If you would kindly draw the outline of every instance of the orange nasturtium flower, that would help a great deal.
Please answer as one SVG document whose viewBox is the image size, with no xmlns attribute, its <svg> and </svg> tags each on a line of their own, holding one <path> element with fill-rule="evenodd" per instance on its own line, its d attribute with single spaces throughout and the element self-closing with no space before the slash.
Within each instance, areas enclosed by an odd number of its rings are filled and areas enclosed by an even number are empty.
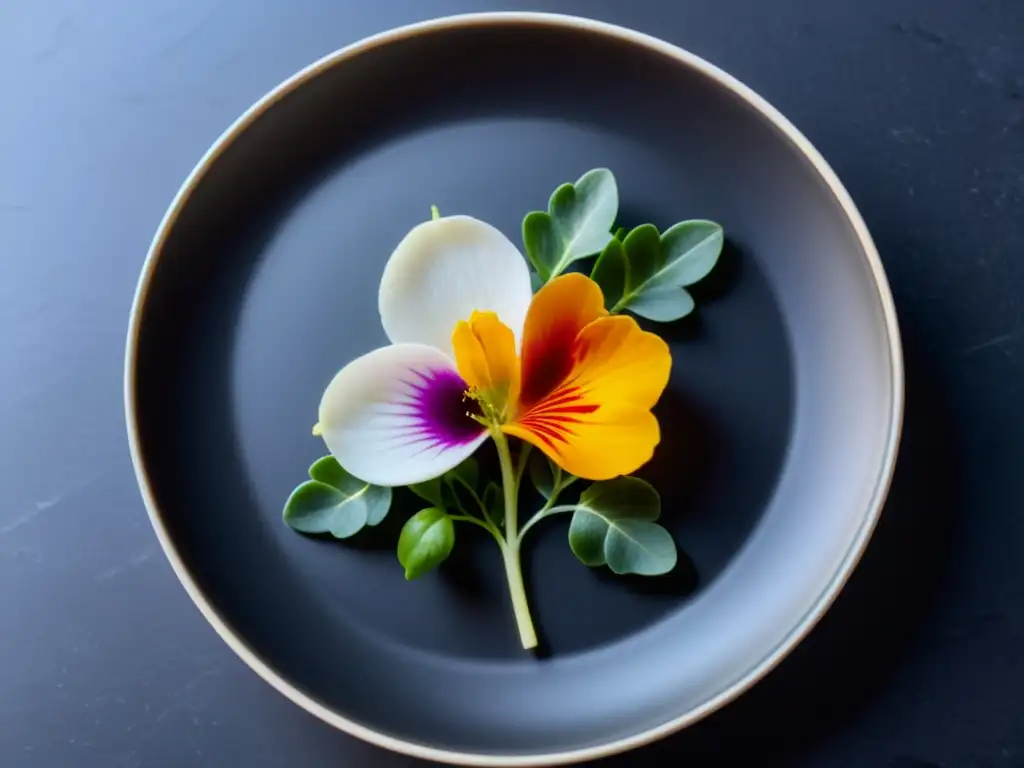
<svg viewBox="0 0 1024 768">
<path fill-rule="evenodd" d="M 382 323 L 391 343 L 345 365 L 329 384 L 320 404 L 318 429 L 332 454 L 351 474 L 367 482 L 387 486 L 407 485 L 433 479 L 463 462 L 489 435 L 499 431 L 533 444 L 567 472 L 585 479 L 601 480 L 632 473 L 648 461 L 660 439 L 659 426 L 651 410 L 667 385 L 671 364 L 669 348 L 659 336 L 643 331 L 631 317 L 608 315 L 600 288 L 586 276 L 571 273 L 554 279 L 533 295 L 526 261 L 512 242 L 490 225 L 468 216 L 451 216 L 417 225 L 399 244 L 385 268 L 378 299 Z"/>
</svg>

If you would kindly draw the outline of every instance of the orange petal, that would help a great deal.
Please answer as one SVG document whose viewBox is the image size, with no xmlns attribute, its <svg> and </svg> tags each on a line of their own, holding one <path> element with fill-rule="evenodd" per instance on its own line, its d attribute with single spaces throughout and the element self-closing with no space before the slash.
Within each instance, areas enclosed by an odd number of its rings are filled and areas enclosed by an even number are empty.
<svg viewBox="0 0 1024 768">
<path fill-rule="evenodd" d="M 507 433 L 532 443 L 568 472 L 585 479 L 600 480 L 632 473 L 649 461 L 660 438 L 659 425 L 650 410 L 667 386 L 671 365 L 669 346 L 658 336 L 641 330 L 631 317 L 615 316 L 597 319 L 580 331 L 570 346 L 571 372 L 554 390 L 523 412 L 518 419 L 504 428 Z"/>
<path fill-rule="evenodd" d="M 502 323 L 495 313 L 474 311 L 468 321 L 459 321 L 452 335 L 452 342 L 459 373 L 471 388 L 478 390 L 485 398 L 500 399 L 495 405 L 502 408 L 505 402 L 512 401 L 517 397 L 519 386 L 519 365 L 514 334 L 510 328 Z"/>
<path fill-rule="evenodd" d="M 527 312 L 523 334 L 521 399 L 523 408 L 529 408 L 557 388 L 573 370 L 572 347 L 581 330 L 593 321 L 606 315 L 603 296 L 598 285 L 583 274 L 571 273 L 556 278 L 543 287 L 534 297 Z"/>
</svg>

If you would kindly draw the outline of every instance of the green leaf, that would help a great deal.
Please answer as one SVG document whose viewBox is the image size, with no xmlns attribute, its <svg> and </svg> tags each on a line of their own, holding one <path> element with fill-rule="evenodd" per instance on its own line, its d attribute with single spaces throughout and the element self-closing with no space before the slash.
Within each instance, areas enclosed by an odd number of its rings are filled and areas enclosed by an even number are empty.
<svg viewBox="0 0 1024 768">
<path fill-rule="evenodd" d="M 639 316 L 658 322 L 671 322 L 682 318 L 691 313 L 696 306 L 691 295 L 685 288 L 669 286 L 660 286 L 645 291 L 629 302 L 628 309 Z"/>
<path fill-rule="evenodd" d="M 647 224 L 638 227 L 627 235 L 624 244 L 627 267 L 624 292 L 611 309 L 617 311 L 628 309 L 638 315 L 661 322 L 678 320 L 694 310 L 693 298 L 684 288 L 704 278 L 716 264 L 724 243 L 722 228 L 717 223 L 701 220 L 679 222 L 660 236 L 653 225 Z"/>
<path fill-rule="evenodd" d="M 599 168 L 587 172 L 573 184 L 569 183 L 559 186 L 550 198 L 547 212 L 535 211 L 527 214 L 523 222 L 523 238 L 528 258 L 544 282 L 561 273 L 575 261 L 601 252 L 612 237 L 611 230 L 618 211 L 618 190 L 611 170 Z"/>
<path fill-rule="evenodd" d="M 669 532 L 655 522 L 660 514 L 660 499 L 655 489 L 644 481 L 633 477 L 620 477 L 612 480 L 595 483 L 583 492 L 570 524 L 569 541 L 573 553 L 585 564 L 592 567 L 606 564 L 616 574 L 660 575 L 672 570 L 678 560 L 675 544 Z"/>
<path fill-rule="evenodd" d="M 317 460 L 309 467 L 308 472 L 310 479 L 321 482 L 336 488 L 347 495 L 353 495 L 360 491 L 366 484 L 348 473 L 331 454 Z"/>
<path fill-rule="evenodd" d="M 283 518 L 288 525 L 297 531 L 314 534 L 329 533 L 338 538 L 350 537 L 367 525 L 375 526 L 385 518 L 390 508 L 392 497 L 391 489 L 366 483 L 349 474 L 331 455 L 318 460 L 311 465 L 308 472 L 311 479 L 296 488 L 285 503 Z"/>
<path fill-rule="evenodd" d="M 618 477 L 613 479 L 594 483 L 582 492 L 580 496 L 579 506 L 598 511 L 604 510 L 609 514 L 622 519 L 627 518 L 653 522 L 660 517 L 660 496 L 650 484 L 640 478 L 632 477 Z"/>
<path fill-rule="evenodd" d="M 475 490 L 479 476 L 479 469 L 475 458 L 469 457 L 456 467 L 445 474 L 442 478 L 451 485 L 460 481 L 469 487 Z"/>
<path fill-rule="evenodd" d="M 502 489 L 498 484 L 492 481 L 486 487 L 482 499 L 483 504 L 491 521 L 498 526 L 504 526 L 504 502 Z"/>
<path fill-rule="evenodd" d="M 294 490 L 286 501 L 283 514 L 285 522 L 295 530 L 305 533 L 319 534 L 328 532 L 339 538 L 345 538 L 355 533 L 367 524 L 366 508 L 362 505 L 345 505 L 349 498 L 335 487 L 313 480 L 302 483 Z"/>
<path fill-rule="evenodd" d="M 348 538 L 367 525 L 375 525 L 382 521 L 390 508 L 391 492 L 389 488 L 366 486 L 363 493 L 350 496 L 330 485 L 316 480 L 309 480 L 297 487 L 289 497 L 285 505 L 283 515 L 285 522 L 296 531 L 314 534 L 329 533 L 337 538 Z"/>
<path fill-rule="evenodd" d="M 410 580 L 415 579 L 436 567 L 448 557 L 453 548 L 455 539 L 455 531 L 453 522 L 443 509 L 433 507 L 422 510 L 411 517 L 404 525 L 400 535 L 397 547 L 398 558 L 405 571 L 405 579 Z"/>
<path fill-rule="evenodd" d="M 532 292 L 535 293 L 543 287 L 546 281 L 536 271 L 531 271 L 530 274 Z"/>
<path fill-rule="evenodd" d="M 528 469 L 530 478 L 535 488 L 545 499 L 549 499 L 554 492 L 556 480 L 561 470 L 552 464 L 546 456 L 538 451 L 533 453 L 529 460 Z"/>
<path fill-rule="evenodd" d="M 445 504 L 443 493 L 443 483 L 441 477 L 408 486 L 410 490 L 422 499 L 432 504 L 443 508 Z"/>
<path fill-rule="evenodd" d="M 644 283 L 649 277 L 657 272 L 661 259 L 661 239 L 658 229 L 652 224 L 644 224 L 635 228 L 628 234 L 623 242 L 623 246 L 628 264 L 627 280 L 625 287 L 625 294 L 630 295 L 638 293 L 644 289 Z"/>
<path fill-rule="evenodd" d="M 714 222 L 703 220 L 691 220 L 678 223 L 666 230 L 661 236 L 662 262 L 658 270 L 648 278 L 648 289 L 660 286 L 685 287 L 696 283 L 708 275 L 719 259 L 724 243 L 723 227 Z"/>
<path fill-rule="evenodd" d="M 594 567 L 605 565 L 607 561 L 604 552 L 604 546 L 609 527 L 603 518 L 593 514 L 583 513 L 578 509 L 574 514 L 570 525 L 569 536 L 570 547 L 577 558 L 587 566 Z"/>
<path fill-rule="evenodd" d="M 371 526 L 375 526 L 381 523 L 385 518 L 390 510 L 392 499 L 392 493 L 390 488 L 375 486 L 369 486 L 364 497 L 368 508 L 367 515 L 367 525 Z"/>
<path fill-rule="evenodd" d="M 620 302 L 625 292 L 629 277 L 629 265 L 623 245 L 617 238 L 613 238 L 604 249 L 596 261 L 590 275 L 591 279 L 595 281 L 602 290 L 606 309 L 611 310 Z"/>
<path fill-rule="evenodd" d="M 564 247 L 556 227 L 550 215 L 542 211 L 532 211 L 525 215 L 522 226 L 522 235 L 527 257 L 537 274 L 539 287 L 544 285 L 553 275 L 553 270 L 560 260 Z"/>
</svg>

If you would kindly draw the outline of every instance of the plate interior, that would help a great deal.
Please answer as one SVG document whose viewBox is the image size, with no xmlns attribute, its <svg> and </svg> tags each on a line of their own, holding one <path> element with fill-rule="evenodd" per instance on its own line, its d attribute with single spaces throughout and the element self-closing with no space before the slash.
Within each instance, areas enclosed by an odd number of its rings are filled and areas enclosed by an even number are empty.
<svg viewBox="0 0 1024 768">
<path fill-rule="evenodd" d="M 253 651 L 296 687 L 352 721 L 407 741 L 473 753 L 547 753 L 603 744 L 676 718 L 723 691 L 772 649 L 824 588 L 868 503 L 863 486 L 885 427 L 885 337 L 876 293 L 854 232 L 824 182 L 784 135 L 729 90 L 678 61 L 592 33 L 535 24 L 440 30 L 370 49 L 318 75 L 274 104 L 221 154 L 193 193 L 160 252 L 142 317 L 135 386 L 142 456 L 168 535 L 209 602 Z M 723 223 L 729 243 L 714 274 L 694 290 L 699 310 L 683 322 L 655 328 L 673 344 L 672 384 L 657 409 L 665 440 L 644 474 L 662 492 L 665 522 L 685 555 L 675 573 L 660 579 L 624 579 L 579 565 L 566 545 L 567 518 L 543 524 L 527 547 L 527 577 L 544 652 L 535 660 L 519 649 L 494 542 L 462 526 L 453 558 L 435 575 L 407 584 L 394 554 L 398 530 L 417 500 L 403 491 L 386 523 L 345 543 L 296 535 L 281 522 L 281 505 L 324 446 L 310 435 L 321 391 L 343 363 L 386 342 L 376 311 L 376 290 L 385 261 L 406 230 L 430 216 L 430 205 L 492 222 L 517 243 L 523 214 L 544 207 L 553 188 L 598 165 L 615 171 L 626 225 L 706 217 Z M 835 515 L 834 525 L 799 525 L 815 515 Z M 842 402 L 857 389 L 859 405 Z"/>
</svg>

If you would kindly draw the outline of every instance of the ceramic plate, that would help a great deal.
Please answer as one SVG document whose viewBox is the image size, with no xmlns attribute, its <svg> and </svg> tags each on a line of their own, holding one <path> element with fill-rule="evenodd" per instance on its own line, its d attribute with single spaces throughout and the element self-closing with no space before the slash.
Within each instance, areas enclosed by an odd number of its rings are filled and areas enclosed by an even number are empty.
<svg viewBox="0 0 1024 768">
<path fill-rule="evenodd" d="M 839 180 L 805 138 L 762 98 L 717 68 L 672 45 L 622 28 L 569 17 L 516 13 L 452 17 L 390 31 L 329 55 L 280 85 L 243 115 L 204 156 L 173 202 L 145 261 L 131 318 L 126 367 L 127 422 L 137 476 L 157 535 L 184 587 L 219 634 L 266 681 L 318 718 L 374 744 L 429 759 L 480 765 L 548 765 L 592 758 L 643 744 L 692 723 L 741 693 L 783 658 L 826 610 L 856 563 L 876 522 L 891 475 L 902 417 L 902 367 L 895 314 L 881 265 L 865 226 Z M 402 236 L 436 205 L 446 214 L 468 214 L 492 223 L 518 244 L 523 213 L 543 206 L 555 186 L 601 165 L 617 175 L 623 223 L 667 226 L 684 217 L 721 222 L 727 242 L 716 271 L 694 288 L 699 311 L 661 331 L 672 345 L 674 365 L 669 389 L 657 407 L 664 440 L 644 473 L 663 493 L 663 520 L 685 555 L 670 577 L 622 579 L 578 563 L 566 545 L 567 518 L 548 521 L 529 546 L 526 569 L 543 652 L 532 656 L 519 648 L 495 543 L 461 528 L 455 554 L 438 572 L 408 584 L 394 554 L 397 530 L 415 505 L 400 493 L 386 523 L 348 542 L 302 537 L 282 523 L 282 503 L 324 446 L 309 433 L 324 386 L 345 362 L 386 342 L 377 313 L 377 287 L 384 263 Z"/>
</svg>

